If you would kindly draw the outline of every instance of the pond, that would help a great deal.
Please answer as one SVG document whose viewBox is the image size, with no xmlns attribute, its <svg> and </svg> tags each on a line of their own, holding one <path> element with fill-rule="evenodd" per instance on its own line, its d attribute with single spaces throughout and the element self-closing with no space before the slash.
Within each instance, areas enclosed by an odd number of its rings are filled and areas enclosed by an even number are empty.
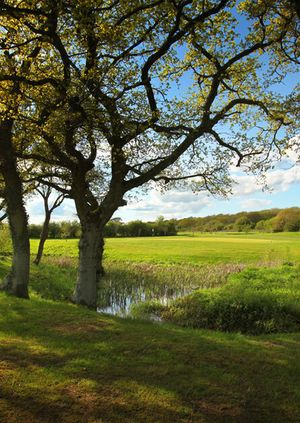
<svg viewBox="0 0 300 423">
<path fill-rule="evenodd" d="M 124 317 L 130 314 L 131 306 L 138 303 L 154 300 L 166 304 L 176 298 L 184 296 L 199 288 L 210 288 L 220 286 L 226 283 L 228 275 L 241 270 L 244 265 L 230 264 L 197 266 L 175 265 L 165 266 L 161 265 L 124 263 L 108 263 L 106 266 L 106 275 L 102 280 L 98 300 L 98 312 L 101 312 Z"/>
<path fill-rule="evenodd" d="M 123 317 L 128 316 L 130 313 L 131 306 L 138 303 L 155 300 L 160 302 L 165 305 L 174 299 L 188 294 L 193 290 L 191 287 L 181 286 L 172 287 L 168 285 L 145 285 L 141 284 L 137 286 L 135 285 L 129 285 L 117 286 L 113 283 L 108 284 L 100 289 L 99 298 L 99 305 L 97 311 L 109 314 L 116 315 Z"/>
</svg>

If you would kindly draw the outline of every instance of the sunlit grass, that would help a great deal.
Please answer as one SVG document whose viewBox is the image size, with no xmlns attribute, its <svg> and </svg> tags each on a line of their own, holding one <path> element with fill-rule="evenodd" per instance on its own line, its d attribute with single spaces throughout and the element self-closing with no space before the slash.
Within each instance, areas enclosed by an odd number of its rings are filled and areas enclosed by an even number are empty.
<svg viewBox="0 0 300 423">
<path fill-rule="evenodd" d="M 284 233 L 272 234 L 250 233 L 246 234 L 236 233 L 217 234 L 200 234 L 169 237 L 127 238 L 107 239 L 105 246 L 105 261 L 125 261 L 162 264 L 192 264 L 199 265 L 208 263 L 213 264 L 223 263 L 266 264 L 273 262 L 293 261 L 300 262 L 300 233 Z M 45 255 L 67 257 L 78 257 L 78 240 L 69 239 L 67 240 L 48 240 L 45 247 Z M 38 240 L 31 240 L 32 254 L 37 251 Z"/>
</svg>

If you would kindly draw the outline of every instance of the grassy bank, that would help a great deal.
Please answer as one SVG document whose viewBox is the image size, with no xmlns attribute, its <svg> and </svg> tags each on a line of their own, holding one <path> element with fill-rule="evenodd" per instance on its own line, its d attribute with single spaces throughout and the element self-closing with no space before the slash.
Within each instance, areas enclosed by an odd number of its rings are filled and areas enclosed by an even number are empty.
<svg viewBox="0 0 300 423">
<path fill-rule="evenodd" d="M 200 289 L 187 296 L 177 299 L 167 306 L 156 306 L 156 312 L 165 320 L 184 326 L 253 334 L 300 331 L 300 267 L 282 266 L 277 268 L 250 268 L 230 276 L 227 283 L 218 288 Z M 144 313 L 148 307 L 151 312 L 151 302 L 135 306 L 138 313 L 139 306 Z"/>
<path fill-rule="evenodd" d="M 36 298 L 29 301 L 19 300 L 0 294 L 0 421 L 8 423 L 62 422 L 67 423 L 106 422 L 198 422 L 215 423 L 219 422 L 264 423 L 298 422 L 300 418 L 300 334 L 252 337 L 235 334 L 230 335 L 218 332 L 181 329 L 177 327 L 103 316 L 69 304 L 57 303 Z"/>
</svg>

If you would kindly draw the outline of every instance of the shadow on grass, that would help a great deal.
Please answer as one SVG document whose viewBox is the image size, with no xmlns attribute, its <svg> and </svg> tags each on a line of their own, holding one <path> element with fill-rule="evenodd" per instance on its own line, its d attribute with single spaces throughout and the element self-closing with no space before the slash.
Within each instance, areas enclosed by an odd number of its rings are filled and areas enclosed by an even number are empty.
<svg viewBox="0 0 300 423">
<path fill-rule="evenodd" d="M 5 422 L 94 422 L 154 422 L 261 423 L 298 422 L 300 418 L 299 400 L 300 360 L 300 335 L 285 335 L 254 337 L 205 331 L 185 330 L 170 326 L 162 326 L 130 320 L 105 317 L 71 305 L 39 301 L 26 302 L 1 296 L 0 360 L 1 368 L 0 415 Z"/>
</svg>

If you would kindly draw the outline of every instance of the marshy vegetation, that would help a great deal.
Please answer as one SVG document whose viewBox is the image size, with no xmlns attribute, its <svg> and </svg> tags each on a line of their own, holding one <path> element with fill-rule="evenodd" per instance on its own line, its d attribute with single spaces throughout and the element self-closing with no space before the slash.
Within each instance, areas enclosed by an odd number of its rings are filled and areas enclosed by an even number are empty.
<svg viewBox="0 0 300 423">
<path fill-rule="evenodd" d="M 253 268 L 247 269 L 238 274 L 230 276 L 227 283 L 216 288 L 200 289 L 186 296 L 176 299 L 167 305 L 157 302 L 148 302 L 134 306 L 134 313 L 135 317 L 151 318 L 152 316 L 187 327 L 204 328 L 229 332 L 236 332 L 253 334 L 300 331 L 300 267 L 283 266 L 278 268 Z"/>
</svg>

